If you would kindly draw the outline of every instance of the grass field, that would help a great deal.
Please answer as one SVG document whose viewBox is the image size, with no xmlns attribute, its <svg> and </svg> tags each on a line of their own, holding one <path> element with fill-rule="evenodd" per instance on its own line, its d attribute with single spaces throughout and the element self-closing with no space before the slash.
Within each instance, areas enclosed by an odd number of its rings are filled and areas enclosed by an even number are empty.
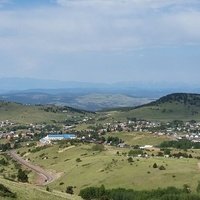
<svg viewBox="0 0 200 200">
<path fill-rule="evenodd" d="M 122 149 L 108 146 L 106 151 L 100 152 L 91 151 L 92 145 L 81 145 L 73 147 L 59 153 L 60 150 L 57 144 L 39 152 L 27 156 L 33 162 L 47 169 L 58 172 L 63 172 L 61 177 L 56 181 L 50 184 L 49 187 L 64 192 L 67 186 L 74 186 L 75 193 L 78 194 L 81 189 L 90 186 L 99 186 L 103 183 L 108 188 L 115 188 L 119 187 L 137 189 L 137 190 L 150 189 L 161 187 L 164 188 L 168 186 L 174 186 L 182 188 L 184 184 L 188 184 L 191 188 L 194 191 L 200 178 L 199 177 L 200 171 L 198 167 L 198 160 L 194 159 L 183 159 L 161 158 L 144 158 L 134 159 L 134 161 L 131 165 L 127 160 L 127 156 L 122 153 L 128 152 L 128 149 Z M 155 169 L 152 167 L 154 163 L 165 166 L 166 170 Z M 22 151 L 26 151 L 26 148 L 19 150 Z M 76 162 L 79 157 L 81 162 Z M 43 159 L 44 157 L 48 157 L 48 159 Z M 116 155 L 118 151 L 120 155 Z"/>
</svg>

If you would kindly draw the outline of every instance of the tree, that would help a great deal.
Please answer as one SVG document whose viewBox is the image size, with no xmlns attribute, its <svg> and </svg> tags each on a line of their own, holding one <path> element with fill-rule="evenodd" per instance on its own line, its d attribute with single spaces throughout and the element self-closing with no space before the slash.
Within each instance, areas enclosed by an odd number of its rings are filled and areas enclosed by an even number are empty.
<svg viewBox="0 0 200 200">
<path fill-rule="evenodd" d="M 155 162 L 153 165 L 153 168 L 158 168 L 158 166 Z"/>
<path fill-rule="evenodd" d="M 166 168 L 162 165 L 158 168 L 161 170 L 166 170 Z"/>
<path fill-rule="evenodd" d="M 46 188 L 46 191 L 50 192 L 50 189 L 48 185 Z"/>
<path fill-rule="evenodd" d="M 18 181 L 23 182 L 28 182 L 28 177 L 26 173 L 26 172 L 21 169 L 18 170 L 18 176 L 17 174 Z"/>
<path fill-rule="evenodd" d="M 79 157 L 78 159 L 77 157 L 76 162 L 82 162 L 82 161 Z"/>
<path fill-rule="evenodd" d="M 74 186 L 68 186 L 66 189 L 66 193 L 70 194 L 74 194 L 73 187 Z"/>
<path fill-rule="evenodd" d="M 183 187 L 183 191 L 187 193 L 190 193 L 191 191 L 190 186 L 186 184 L 184 184 Z"/>
<path fill-rule="evenodd" d="M 134 162 L 132 157 L 129 157 L 128 160 L 129 164 L 130 163 Z"/>
</svg>

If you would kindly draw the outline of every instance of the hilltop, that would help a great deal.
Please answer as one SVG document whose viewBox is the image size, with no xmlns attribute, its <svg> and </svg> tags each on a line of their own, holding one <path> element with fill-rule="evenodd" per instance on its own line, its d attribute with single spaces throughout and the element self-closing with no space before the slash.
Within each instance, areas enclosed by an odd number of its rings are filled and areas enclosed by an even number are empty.
<svg viewBox="0 0 200 200">
<path fill-rule="evenodd" d="M 140 106 L 134 108 L 132 107 L 128 107 L 120 109 L 113 110 L 109 112 L 110 115 L 116 119 L 134 118 L 141 119 L 162 121 L 162 120 L 166 121 L 177 120 L 195 120 L 199 121 L 200 119 L 200 94 L 180 93 L 173 93 L 175 94 L 170 94 L 150 103 Z"/>
</svg>

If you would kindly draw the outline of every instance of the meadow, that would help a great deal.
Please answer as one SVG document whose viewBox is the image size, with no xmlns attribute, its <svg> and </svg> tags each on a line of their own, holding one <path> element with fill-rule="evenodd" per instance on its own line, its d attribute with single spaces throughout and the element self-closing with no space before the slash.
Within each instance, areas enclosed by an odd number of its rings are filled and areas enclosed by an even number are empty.
<svg viewBox="0 0 200 200">
<path fill-rule="evenodd" d="M 113 146 L 106 146 L 104 151 L 101 152 L 92 150 L 93 144 L 78 144 L 78 145 L 66 148 L 62 150 L 57 144 L 35 153 L 27 153 L 25 157 L 30 159 L 34 163 L 39 165 L 53 172 L 62 173 L 59 179 L 49 185 L 50 188 L 64 192 L 67 186 L 73 186 L 74 193 L 78 194 L 81 189 L 92 186 L 99 186 L 103 183 L 106 188 L 116 188 L 120 187 L 129 189 L 143 190 L 154 189 L 160 187 L 165 188 L 169 186 L 174 186 L 182 189 L 184 184 L 186 184 L 190 187 L 192 191 L 195 191 L 199 178 L 199 174 L 200 172 L 197 159 L 182 159 L 158 157 L 142 158 L 134 158 L 132 162 L 128 162 L 127 154 L 130 149 L 111 147 Z M 153 168 L 154 162 L 159 166 L 164 166 L 167 170 L 161 170 Z M 22 148 L 20 152 L 28 151 L 28 148 Z M 151 154 L 156 152 L 148 152 Z"/>
<path fill-rule="evenodd" d="M 135 145 L 141 145 L 139 146 L 146 145 L 157 145 L 164 141 L 167 141 L 171 139 L 167 136 L 159 136 L 151 134 L 147 132 L 146 133 L 142 132 L 111 132 L 106 134 L 106 137 L 112 136 L 113 137 L 117 137 L 121 139 L 127 144 L 132 146 Z"/>
</svg>

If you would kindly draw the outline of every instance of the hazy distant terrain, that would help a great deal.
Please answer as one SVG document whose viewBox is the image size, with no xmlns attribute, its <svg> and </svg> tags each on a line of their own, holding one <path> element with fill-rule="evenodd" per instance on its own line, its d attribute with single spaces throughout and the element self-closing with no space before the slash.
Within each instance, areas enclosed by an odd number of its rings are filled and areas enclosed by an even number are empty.
<svg viewBox="0 0 200 200">
<path fill-rule="evenodd" d="M 95 111 L 104 109 L 126 107 L 133 107 L 148 103 L 161 97 L 168 94 L 178 92 L 190 92 L 199 93 L 200 89 L 196 86 L 185 85 L 164 83 L 132 82 L 123 82 L 106 84 L 106 83 L 75 82 L 48 80 L 25 78 L 0 78 L 0 100 L 11 101 L 17 102 L 25 104 L 53 104 L 70 106 L 82 109 Z"/>
<path fill-rule="evenodd" d="M 149 98 L 146 98 L 134 97 L 123 94 L 106 94 L 100 93 L 78 94 L 69 93 L 51 94 L 40 92 L 16 92 L 18 93 L 13 93 L 7 94 L 0 96 L 0 100 L 23 103 L 24 104 L 48 104 L 65 105 L 77 108 L 88 110 L 95 111 L 108 108 L 115 108 L 119 107 L 136 106 L 141 105 L 147 103 L 148 103 L 153 100 Z"/>
</svg>

